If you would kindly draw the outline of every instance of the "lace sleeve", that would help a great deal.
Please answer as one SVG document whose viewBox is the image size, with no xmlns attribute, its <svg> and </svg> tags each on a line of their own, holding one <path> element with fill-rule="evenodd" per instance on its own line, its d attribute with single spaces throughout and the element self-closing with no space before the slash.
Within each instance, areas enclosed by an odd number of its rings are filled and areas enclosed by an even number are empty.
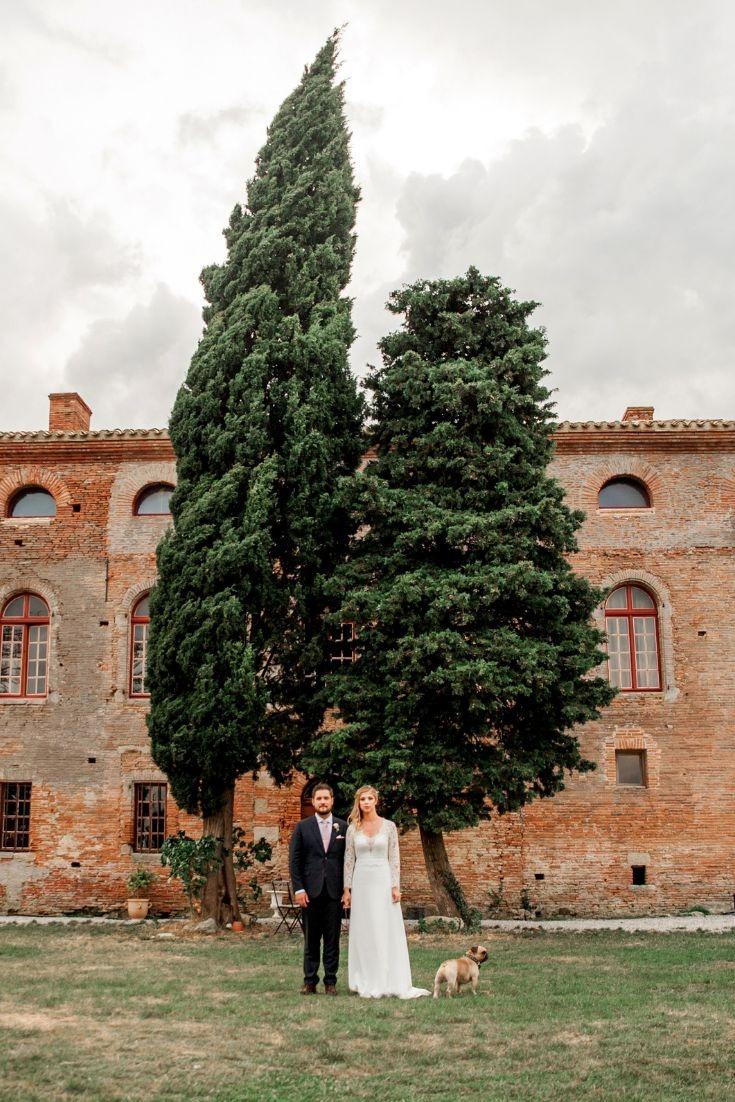
<svg viewBox="0 0 735 1102">
<path fill-rule="evenodd" d="M 344 887 L 351 890 L 355 861 L 354 826 L 350 824 L 347 830 L 346 835 L 344 865 Z"/>
<path fill-rule="evenodd" d="M 396 825 L 391 821 L 389 824 L 388 857 L 391 875 L 391 887 L 400 889 L 400 858 L 399 851 L 398 834 Z"/>
</svg>

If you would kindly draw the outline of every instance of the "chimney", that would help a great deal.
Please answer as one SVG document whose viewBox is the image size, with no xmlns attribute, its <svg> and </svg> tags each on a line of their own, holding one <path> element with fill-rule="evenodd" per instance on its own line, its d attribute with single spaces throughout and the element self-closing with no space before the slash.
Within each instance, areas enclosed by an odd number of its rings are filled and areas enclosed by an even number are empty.
<svg viewBox="0 0 735 1102">
<path fill-rule="evenodd" d="M 67 393 L 53 393 L 49 395 L 50 404 L 49 415 L 49 432 L 62 431 L 88 432 L 90 427 L 91 410 L 77 392 L 69 392 Z"/>
<path fill-rule="evenodd" d="M 648 421 L 653 420 L 654 414 L 654 407 L 639 406 L 627 407 L 622 419 L 625 422 L 637 420 Z"/>
</svg>

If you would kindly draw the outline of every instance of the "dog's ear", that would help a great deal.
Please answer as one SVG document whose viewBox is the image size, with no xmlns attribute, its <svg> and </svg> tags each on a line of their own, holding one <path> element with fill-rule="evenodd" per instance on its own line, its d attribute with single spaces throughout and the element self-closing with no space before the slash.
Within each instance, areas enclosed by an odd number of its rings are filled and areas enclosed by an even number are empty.
<svg viewBox="0 0 735 1102">
<path fill-rule="evenodd" d="M 468 952 L 474 956 L 478 954 L 479 950 L 479 946 L 472 946 Z"/>
</svg>

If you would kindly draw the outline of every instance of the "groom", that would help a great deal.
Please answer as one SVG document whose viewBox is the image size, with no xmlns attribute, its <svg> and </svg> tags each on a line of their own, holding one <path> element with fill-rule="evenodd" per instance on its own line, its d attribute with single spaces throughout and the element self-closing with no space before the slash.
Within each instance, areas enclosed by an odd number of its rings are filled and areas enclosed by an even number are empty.
<svg viewBox="0 0 735 1102">
<path fill-rule="evenodd" d="M 321 946 L 323 942 L 323 958 L 325 994 L 335 996 L 342 914 L 343 870 L 347 822 L 332 815 L 334 797 L 332 787 L 320 781 L 312 791 L 312 801 L 316 814 L 297 823 L 290 843 L 290 874 L 296 901 L 304 910 L 304 981 L 301 994 L 316 994 Z"/>
</svg>

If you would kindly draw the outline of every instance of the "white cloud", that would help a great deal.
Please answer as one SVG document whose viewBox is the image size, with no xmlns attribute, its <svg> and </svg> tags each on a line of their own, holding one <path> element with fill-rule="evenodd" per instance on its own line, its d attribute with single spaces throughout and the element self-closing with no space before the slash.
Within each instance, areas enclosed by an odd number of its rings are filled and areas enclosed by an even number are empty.
<svg viewBox="0 0 735 1102">
<path fill-rule="evenodd" d="M 93 427 L 166 427 L 172 402 L 202 330 L 201 315 L 189 300 L 173 294 L 166 285 L 160 284 L 146 303 L 136 305 L 120 320 L 100 319 L 90 325 L 78 348 L 70 357 L 66 366 L 64 389 L 75 390 L 83 394 L 96 394 Z"/>
<path fill-rule="evenodd" d="M 720 119 L 718 108 L 686 96 L 663 97 L 652 88 L 647 98 L 630 99 L 586 140 L 580 127 L 565 127 L 551 136 L 534 131 L 510 145 L 504 156 L 486 165 L 470 160 L 448 177 L 412 175 L 406 182 L 397 208 L 405 234 L 408 276 L 455 275 L 472 263 L 516 288 L 520 296 L 543 301 L 537 317 L 549 330 L 552 375 L 562 416 L 607 418 L 621 415 L 626 404 L 655 404 L 661 416 L 733 416 L 735 412 L 735 319 L 727 304 L 735 298 L 735 220 L 732 216 L 732 181 L 735 176 L 735 125 Z"/>
</svg>

